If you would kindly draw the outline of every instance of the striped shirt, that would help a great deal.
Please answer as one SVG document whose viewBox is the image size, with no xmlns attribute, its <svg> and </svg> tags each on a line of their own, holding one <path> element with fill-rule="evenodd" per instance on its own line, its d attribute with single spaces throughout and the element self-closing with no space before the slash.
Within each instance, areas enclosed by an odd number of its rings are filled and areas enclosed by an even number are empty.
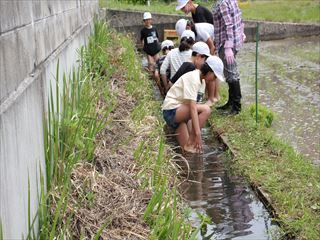
<svg viewBox="0 0 320 240">
<path fill-rule="evenodd" d="M 170 75 L 171 77 L 175 75 L 178 69 L 179 69 L 183 62 L 186 62 L 191 60 L 191 58 L 192 50 L 189 50 L 181 52 L 180 53 L 179 48 L 174 48 L 176 49 L 171 50 L 167 55 L 161 66 L 160 70 L 160 74 L 166 74 L 166 70 L 170 67 Z"/>
<path fill-rule="evenodd" d="M 218 50 L 221 46 L 230 47 L 238 51 L 242 45 L 241 36 L 241 26 L 242 22 L 241 15 L 241 11 L 238 6 L 237 0 L 217 0 L 213 8 L 212 13 L 213 11 L 214 25 L 215 45 Z"/>
</svg>

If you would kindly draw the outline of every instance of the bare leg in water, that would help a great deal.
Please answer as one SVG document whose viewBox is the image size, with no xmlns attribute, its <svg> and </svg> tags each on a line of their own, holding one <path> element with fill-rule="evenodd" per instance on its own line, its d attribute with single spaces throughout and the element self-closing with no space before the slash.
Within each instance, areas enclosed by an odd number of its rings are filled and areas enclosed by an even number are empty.
<svg viewBox="0 0 320 240">
<path fill-rule="evenodd" d="M 197 146 L 197 138 L 195 128 L 193 123 L 191 120 L 191 113 L 189 104 L 183 104 L 177 109 L 176 113 L 175 120 L 178 124 L 179 122 L 179 126 L 176 130 L 178 144 L 186 151 L 195 153 L 196 152 L 200 152 L 201 149 Z M 198 121 L 200 129 L 203 128 L 209 116 L 211 111 L 209 106 L 205 104 L 196 104 Z"/>
</svg>

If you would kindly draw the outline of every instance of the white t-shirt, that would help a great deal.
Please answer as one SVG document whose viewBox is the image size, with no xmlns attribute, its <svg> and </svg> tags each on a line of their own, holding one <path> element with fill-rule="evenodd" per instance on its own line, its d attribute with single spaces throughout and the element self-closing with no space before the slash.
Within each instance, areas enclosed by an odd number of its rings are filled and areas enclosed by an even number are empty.
<svg viewBox="0 0 320 240">
<path fill-rule="evenodd" d="M 205 42 L 211 37 L 213 41 L 214 39 L 214 26 L 211 24 L 203 22 L 204 23 L 195 23 L 195 29 L 197 33 L 196 37 L 196 41 L 201 41 Z"/>
<path fill-rule="evenodd" d="M 187 100 L 191 100 L 196 102 L 197 96 L 198 93 L 201 88 L 202 85 L 205 84 L 204 80 L 200 81 L 200 70 L 196 69 L 196 70 L 189 72 L 186 73 L 179 78 L 168 91 L 162 106 L 162 110 L 168 110 L 178 108 L 181 104 Z"/>
<path fill-rule="evenodd" d="M 167 55 L 161 66 L 160 70 L 160 74 L 166 74 L 166 72 L 170 65 L 170 77 L 173 77 L 176 73 L 177 71 L 184 62 L 190 61 L 192 53 L 192 51 L 191 49 L 186 51 L 180 52 L 178 48 L 174 48 L 176 49 L 171 50 Z"/>
</svg>

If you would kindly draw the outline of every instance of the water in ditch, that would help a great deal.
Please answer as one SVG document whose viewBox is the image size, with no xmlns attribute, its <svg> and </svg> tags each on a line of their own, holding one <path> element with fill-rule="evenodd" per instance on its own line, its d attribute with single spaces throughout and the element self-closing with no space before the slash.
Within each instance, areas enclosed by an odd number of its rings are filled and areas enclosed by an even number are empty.
<svg viewBox="0 0 320 240">
<path fill-rule="evenodd" d="M 278 227 L 262 203 L 244 179 L 233 175 L 230 170 L 226 165 L 230 159 L 227 155 L 222 144 L 217 141 L 212 135 L 209 128 L 202 128 L 203 154 L 187 154 L 184 156 L 186 161 L 176 161 L 180 166 L 184 170 L 182 174 L 187 179 L 180 186 L 180 191 L 184 199 L 191 208 L 190 215 L 190 220 L 195 228 L 200 227 L 202 215 L 207 217 L 211 220 L 197 235 L 197 239 L 217 239 L 222 240 L 226 239 L 261 240 L 273 239 L 275 236 L 279 236 L 278 231 Z M 173 136 L 169 134 L 168 141 L 174 148 L 178 149 L 176 140 Z M 162 102 L 162 96 L 155 85 L 155 98 Z M 146 59 L 142 59 L 143 67 L 147 64 Z"/>
<path fill-rule="evenodd" d="M 265 41 L 259 43 L 258 80 L 258 87 L 259 101 L 262 105 L 266 106 L 277 114 L 272 127 L 277 135 L 282 139 L 292 145 L 296 150 L 304 155 L 308 158 L 316 165 L 320 165 L 320 38 L 317 36 L 314 37 L 294 38 L 274 41 Z M 246 43 L 237 56 L 241 78 L 241 85 L 244 105 L 254 104 L 255 100 L 255 43 Z"/>
<path fill-rule="evenodd" d="M 180 164 L 187 179 L 181 186 L 180 191 L 191 209 L 190 219 L 195 227 L 199 227 L 202 218 L 197 214 L 200 213 L 210 218 L 211 223 L 207 224 L 205 228 L 198 232 L 197 239 L 257 239 L 261 240 L 268 239 L 273 239 L 277 234 L 278 226 L 273 222 L 271 217 L 265 207 L 257 197 L 253 191 L 243 179 L 233 175 L 227 166 L 228 157 L 221 144 L 217 140 L 213 138 L 209 128 L 202 129 L 203 149 L 203 154 L 189 154 L 185 155 L 189 167 L 183 160 Z"/>
</svg>

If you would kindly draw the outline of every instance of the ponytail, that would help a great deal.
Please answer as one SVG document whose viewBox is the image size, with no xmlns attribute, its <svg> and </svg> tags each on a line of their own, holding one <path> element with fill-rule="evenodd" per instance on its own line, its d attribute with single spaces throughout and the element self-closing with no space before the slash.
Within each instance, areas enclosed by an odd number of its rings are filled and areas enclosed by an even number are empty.
<svg viewBox="0 0 320 240">
<path fill-rule="evenodd" d="M 193 38 L 189 37 L 190 38 L 183 37 L 180 42 L 179 49 L 180 52 L 186 51 L 190 49 L 191 49 L 191 47 L 194 43 L 194 42 Z"/>
</svg>

